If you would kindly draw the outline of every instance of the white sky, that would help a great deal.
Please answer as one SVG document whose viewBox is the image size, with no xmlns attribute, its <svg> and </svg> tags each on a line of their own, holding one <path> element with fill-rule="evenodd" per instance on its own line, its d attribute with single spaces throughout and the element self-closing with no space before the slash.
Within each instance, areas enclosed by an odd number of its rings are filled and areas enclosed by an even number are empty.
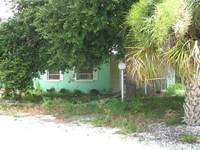
<svg viewBox="0 0 200 150">
<path fill-rule="evenodd" d="M 8 8 L 12 5 L 5 4 L 8 3 L 9 0 L 0 0 L 0 18 L 6 19 L 12 16 L 12 11 Z"/>
</svg>

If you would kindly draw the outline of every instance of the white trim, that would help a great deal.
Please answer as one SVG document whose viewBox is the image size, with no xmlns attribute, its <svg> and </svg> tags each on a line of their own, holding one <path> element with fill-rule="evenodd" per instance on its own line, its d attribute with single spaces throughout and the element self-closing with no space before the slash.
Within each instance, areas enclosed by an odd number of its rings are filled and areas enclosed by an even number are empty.
<svg viewBox="0 0 200 150">
<path fill-rule="evenodd" d="M 96 80 L 91 79 L 93 80 L 76 80 L 74 81 L 81 82 L 92 82 Z"/>
<path fill-rule="evenodd" d="M 53 81 L 51 82 L 56 82 L 64 80 L 64 75 L 61 70 L 60 72 L 59 70 L 59 77 L 61 78 L 57 79 L 49 79 L 49 72 L 50 71 L 46 70 L 44 75 L 42 76 L 44 76 L 44 80 L 51 81 L 49 82 Z"/>
<path fill-rule="evenodd" d="M 47 81 L 45 80 L 47 80 L 48 72 L 46 69 L 45 72 L 43 75 L 43 80 Z"/>
<path fill-rule="evenodd" d="M 60 72 L 60 79 L 61 81 L 64 80 L 64 74 L 61 70 Z"/>
<path fill-rule="evenodd" d="M 98 68 L 94 68 L 93 71 L 93 80 L 98 80 Z"/>
<path fill-rule="evenodd" d="M 93 75 L 93 79 L 87 79 L 89 80 L 85 79 L 77 79 L 77 73 L 75 73 L 73 74 L 74 78 L 74 80 L 80 82 L 78 81 L 83 82 L 90 82 L 98 80 L 98 69 L 97 68 L 93 68 L 93 72 L 91 74 Z M 95 70 L 97 71 L 94 71 Z"/>
</svg>

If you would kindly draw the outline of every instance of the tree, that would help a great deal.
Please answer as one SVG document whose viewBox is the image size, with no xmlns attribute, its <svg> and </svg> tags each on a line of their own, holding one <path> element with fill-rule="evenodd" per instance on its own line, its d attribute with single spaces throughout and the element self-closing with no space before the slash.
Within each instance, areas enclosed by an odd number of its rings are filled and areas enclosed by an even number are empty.
<svg viewBox="0 0 200 150">
<path fill-rule="evenodd" d="M 1 60 L 0 65 L 0 80 L 5 86 L 7 92 L 16 94 L 19 91 L 23 91 L 32 87 L 32 79 L 39 76 L 39 72 L 44 72 L 45 69 L 59 69 L 61 70 L 70 69 L 74 67 L 84 69 L 91 67 L 97 67 L 110 58 L 112 49 L 118 50 L 119 54 L 123 54 L 123 43 L 124 35 L 121 33 L 123 20 L 125 15 L 124 11 L 129 9 L 134 0 L 110 0 L 109 2 L 104 0 L 53 0 L 18 0 L 14 18 L 0 25 L 0 56 Z"/>
<path fill-rule="evenodd" d="M 114 48 L 120 53 L 118 54 L 123 54 L 123 42 L 124 36 L 120 33 L 122 30 L 122 26 L 125 15 L 124 11 L 129 9 L 134 0 L 112 0 L 108 1 L 102 0 L 62 0 L 58 1 L 56 0 L 52 0 L 45 6 L 40 8 L 36 15 L 36 20 L 34 23 L 39 33 L 52 44 L 51 48 L 49 51 L 54 54 L 53 59 L 49 61 L 50 65 L 64 68 L 70 68 L 74 66 L 81 69 L 91 67 L 97 67 L 101 64 L 106 60 L 111 57 L 111 52 Z"/>
<path fill-rule="evenodd" d="M 46 63 L 50 56 L 46 50 L 48 46 L 48 42 L 44 39 L 35 31 L 35 27 L 31 24 L 34 19 L 34 15 L 39 5 L 38 1 L 31 5 L 33 6 L 19 5 L 18 9 L 23 7 L 23 11 L 19 11 L 15 16 L 15 17 L 0 25 L 0 59 L 1 57 L 0 66 L 0 81 L 4 84 L 5 90 L 5 95 L 9 95 L 14 96 L 20 95 L 20 93 L 32 88 L 32 82 L 33 78 L 39 76 L 39 71 L 42 72 L 47 68 L 47 63 Z"/>
<path fill-rule="evenodd" d="M 186 93 L 185 102 L 183 106 L 185 111 L 184 120 L 188 125 L 200 125 L 200 67 L 199 69 L 200 61 L 200 54 L 198 42 L 200 38 L 200 0 L 175 0 L 177 1 L 169 0 L 140 0 L 137 4 L 133 5 L 127 16 L 126 23 L 129 29 L 127 44 L 130 51 L 127 55 L 128 73 L 137 80 L 141 81 L 149 78 L 161 76 L 167 72 L 169 68 L 173 68 L 186 79 Z"/>
</svg>

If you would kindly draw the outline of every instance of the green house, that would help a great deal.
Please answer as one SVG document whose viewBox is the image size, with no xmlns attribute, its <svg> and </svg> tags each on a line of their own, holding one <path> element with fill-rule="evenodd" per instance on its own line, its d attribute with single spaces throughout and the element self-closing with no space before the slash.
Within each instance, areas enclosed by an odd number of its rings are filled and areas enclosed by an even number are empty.
<svg viewBox="0 0 200 150">
<path fill-rule="evenodd" d="M 77 89 L 85 93 L 89 93 L 91 89 L 95 89 L 97 90 L 101 93 L 106 92 L 119 92 L 120 90 L 120 73 L 118 67 L 118 63 L 115 61 L 111 61 L 110 63 L 106 63 L 101 65 L 98 70 L 97 68 L 93 68 L 86 70 L 79 70 L 77 73 L 72 70 L 67 71 L 63 72 L 58 70 L 49 70 L 44 73 L 46 74 L 42 74 L 40 78 L 34 79 L 34 88 L 36 89 L 40 89 L 44 91 L 46 91 L 49 89 L 53 88 L 57 91 L 59 91 L 62 89 L 66 89 L 72 91 L 77 90 Z"/>
<path fill-rule="evenodd" d="M 118 61 L 110 61 L 110 63 L 107 63 L 103 64 L 98 68 L 93 68 L 86 70 L 80 70 L 77 72 L 72 71 L 74 70 L 69 70 L 64 72 L 57 70 L 49 70 L 44 73 L 46 74 L 42 74 L 40 78 L 36 79 L 34 79 L 34 88 L 36 89 L 40 89 L 44 91 L 46 91 L 53 88 L 57 91 L 60 91 L 61 89 L 65 89 L 69 90 L 73 92 L 75 90 L 79 90 L 85 93 L 89 93 L 92 89 L 98 90 L 101 93 L 105 93 L 109 92 L 114 93 L 120 92 L 121 88 L 120 83 L 121 80 L 120 71 L 118 68 Z M 148 91 L 148 87 L 153 88 L 154 93 L 155 92 L 159 89 L 159 90 L 164 88 L 164 89 L 174 84 L 175 84 L 175 72 L 173 71 L 169 71 L 169 74 L 164 78 L 155 79 L 151 80 L 153 81 L 151 85 L 141 87 L 144 88 L 144 93 L 145 95 Z M 127 86 L 126 88 L 126 82 L 125 80 L 125 93 L 126 91 L 127 90 L 131 91 L 134 89 L 126 89 L 131 87 Z"/>
</svg>

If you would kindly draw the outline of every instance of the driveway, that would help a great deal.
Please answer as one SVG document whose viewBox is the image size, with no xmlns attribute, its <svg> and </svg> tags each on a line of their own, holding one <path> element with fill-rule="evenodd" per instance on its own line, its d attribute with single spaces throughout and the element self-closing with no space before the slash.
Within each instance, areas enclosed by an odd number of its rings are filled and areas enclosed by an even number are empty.
<svg viewBox="0 0 200 150">
<path fill-rule="evenodd" d="M 182 126 L 167 126 L 164 124 L 152 124 L 150 128 L 151 128 L 151 132 L 146 132 L 136 134 L 138 135 L 125 136 L 117 134 L 118 129 L 105 128 L 101 127 L 102 128 L 93 127 L 91 124 L 87 123 L 87 119 L 78 120 L 72 121 L 58 121 L 55 117 L 48 115 L 31 115 L 27 113 L 21 113 L 10 115 L 4 115 L 0 111 L 0 149 L 3 150 L 110 150 L 176 150 L 200 150 L 200 141 L 194 144 L 190 144 L 182 143 L 178 138 L 180 134 L 190 133 L 200 135 L 200 127 Z"/>
<path fill-rule="evenodd" d="M 33 116 L 26 114 L 19 114 L 11 116 L 0 115 L 0 149 L 5 150 L 82 150 L 117 150 L 163 150 L 167 149 L 154 144 L 145 144 L 145 142 L 139 142 L 139 139 L 135 137 L 127 137 L 120 135 L 114 133 L 118 130 L 117 129 L 103 128 L 96 128 L 79 120 L 67 123 L 62 123 L 57 121 L 54 117 L 46 115 L 37 115 Z"/>
</svg>

